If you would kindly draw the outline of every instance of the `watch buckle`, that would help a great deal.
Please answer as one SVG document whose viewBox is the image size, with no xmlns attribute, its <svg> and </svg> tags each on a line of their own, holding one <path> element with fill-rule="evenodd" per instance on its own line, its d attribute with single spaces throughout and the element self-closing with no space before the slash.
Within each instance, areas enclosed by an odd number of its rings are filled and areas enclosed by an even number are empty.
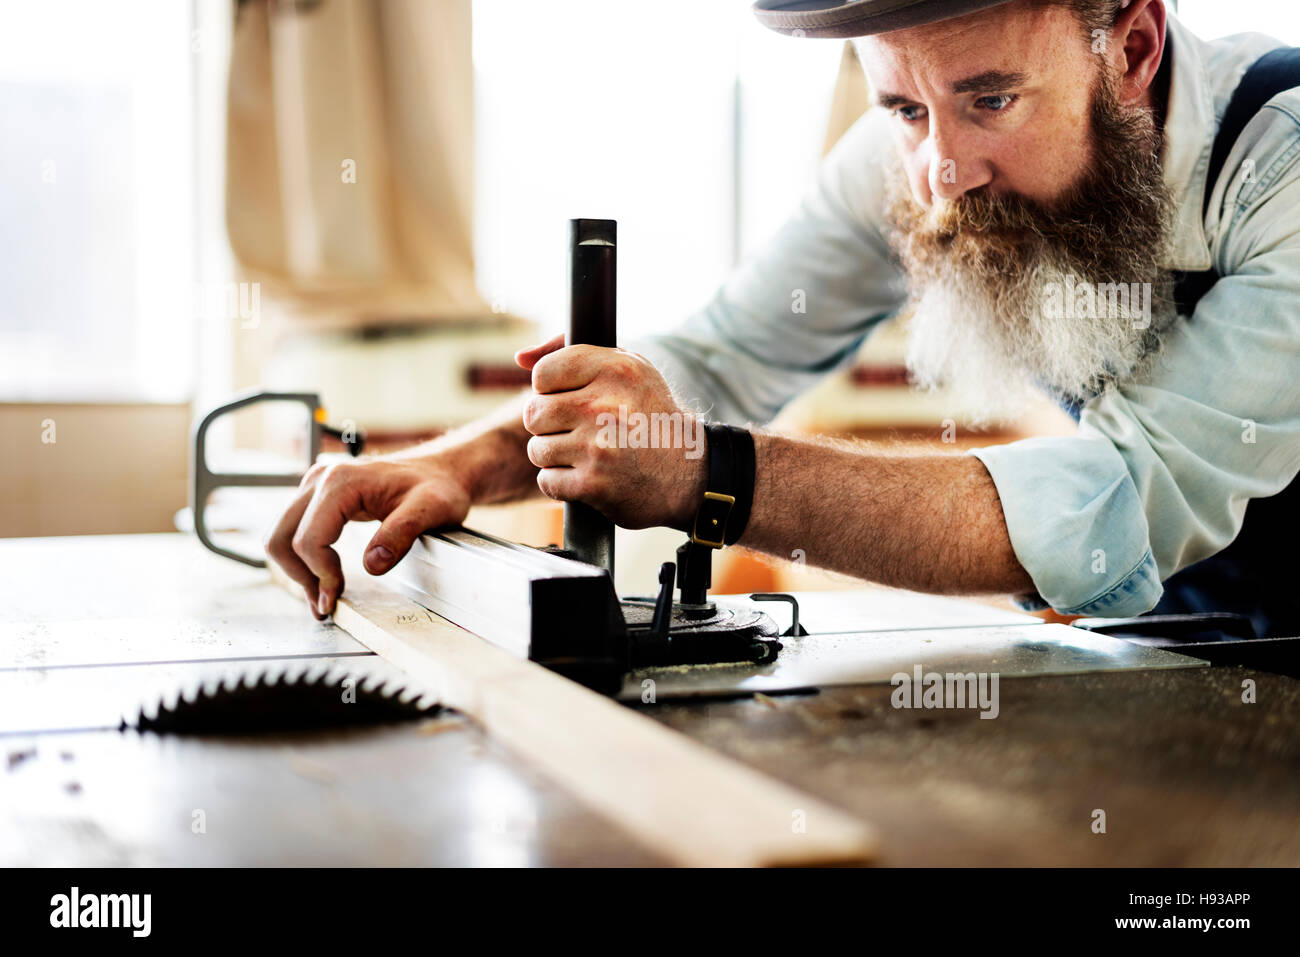
<svg viewBox="0 0 1300 957">
<path fill-rule="evenodd" d="M 717 549 L 724 547 L 727 522 L 736 500 L 735 495 L 705 491 L 704 496 L 705 503 L 697 512 L 693 529 L 691 535 L 692 542 Z M 701 518 L 705 516 L 706 511 L 712 511 L 706 507 L 708 502 L 717 502 L 726 505 L 726 511 L 721 517 L 721 522 L 716 516 L 711 519 L 712 524 L 718 527 L 715 539 L 705 538 L 700 531 Z"/>
</svg>

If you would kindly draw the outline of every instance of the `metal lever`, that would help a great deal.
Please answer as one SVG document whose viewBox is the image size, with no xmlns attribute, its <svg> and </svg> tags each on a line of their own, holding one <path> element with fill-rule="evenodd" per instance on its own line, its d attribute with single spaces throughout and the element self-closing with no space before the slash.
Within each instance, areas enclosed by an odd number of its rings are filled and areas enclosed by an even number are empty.
<svg viewBox="0 0 1300 957">
<path fill-rule="evenodd" d="M 607 347 L 616 347 L 616 222 L 611 220 L 575 219 L 570 221 L 571 300 L 568 345 L 585 344 Z M 564 505 L 564 548 L 582 560 L 605 568 L 613 579 L 614 569 L 614 524 L 597 510 L 582 502 L 571 502 Z"/>
<path fill-rule="evenodd" d="M 265 559 L 242 554 L 214 543 L 207 527 L 205 514 L 208 499 L 215 490 L 225 487 L 297 487 L 305 473 L 218 473 L 208 469 L 206 457 L 206 441 L 208 430 L 216 420 L 235 411 L 261 402 L 278 401 L 301 403 L 307 407 L 309 417 L 308 464 L 314 463 L 319 455 L 322 433 L 332 435 L 343 441 L 350 454 L 356 456 L 364 445 L 364 434 L 359 430 L 347 433 L 328 427 L 324 421 L 325 414 L 317 393 L 297 393 L 257 391 L 247 393 L 209 411 L 195 426 L 191 467 L 191 493 L 190 506 L 196 535 L 203 545 L 217 554 L 254 567 L 263 568 L 267 566 Z"/>
<path fill-rule="evenodd" d="M 659 573 L 660 589 L 655 604 L 650 632 L 663 638 L 668 636 L 672 616 L 673 602 L 673 586 L 675 574 L 675 567 L 672 562 L 662 563 Z"/>
<path fill-rule="evenodd" d="M 781 633 L 781 637 L 803 637 L 809 634 L 799 623 L 799 609 L 797 600 L 792 595 L 784 593 L 754 593 L 749 596 L 753 601 L 779 601 L 789 603 L 791 607 L 791 626 L 786 631 Z"/>
</svg>

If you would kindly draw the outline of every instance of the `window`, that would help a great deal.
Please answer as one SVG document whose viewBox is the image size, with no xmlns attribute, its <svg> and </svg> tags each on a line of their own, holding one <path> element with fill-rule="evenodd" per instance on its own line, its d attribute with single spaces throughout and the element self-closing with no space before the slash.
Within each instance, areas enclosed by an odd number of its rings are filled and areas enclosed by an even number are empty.
<svg viewBox="0 0 1300 957">
<path fill-rule="evenodd" d="M 480 288 L 493 305 L 539 321 L 551 331 L 567 326 L 567 220 L 576 216 L 619 220 L 619 325 L 623 340 L 672 326 L 705 303 L 742 253 L 765 239 L 789 214 L 813 175 L 820 155 L 842 46 L 839 41 L 792 40 L 763 29 L 751 14 L 749 0 L 661 0 L 651 5 L 591 0 L 476 0 L 473 11 L 477 133 L 476 254 Z"/>
<path fill-rule="evenodd" d="M 190 4 L 171 0 L 106 3 L 101 0 L 3 0 L 0 4 L 0 297 L 0 401 L 182 400 L 193 385 L 194 316 L 191 307 L 196 258 L 196 171 L 193 69 L 198 40 Z"/>
<path fill-rule="evenodd" d="M 1209 40 L 1240 33 L 1255 32 L 1265 34 L 1292 45 L 1300 45 L 1300 5 L 1282 0 L 1234 0 L 1230 3 L 1223 0 L 1178 0 L 1177 6 L 1178 14 L 1184 23 L 1202 39 Z"/>
</svg>

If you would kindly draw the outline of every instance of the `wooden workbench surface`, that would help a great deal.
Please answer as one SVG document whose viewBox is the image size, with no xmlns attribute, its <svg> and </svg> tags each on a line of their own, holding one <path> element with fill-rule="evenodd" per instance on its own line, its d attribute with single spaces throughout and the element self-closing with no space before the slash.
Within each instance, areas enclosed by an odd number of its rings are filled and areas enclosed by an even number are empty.
<svg viewBox="0 0 1300 957">
<path fill-rule="evenodd" d="M 1006 679 L 997 720 L 980 720 L 974 711 L 895 711 L 886 686 L 836 688 L 811 696 L 641 706 L 649 716 L 874 823 L 888 864 L 1300 864 L 1300 682 L 1232 668 Z M 454 714 L 396 727 L 305 735 L 189 741 L 105 730 L 0 736 L 0 864 L 647 864 L 658 859 Z M 348 635 L 311 621 L 304 608 L 265 582 L 265 573 L 224 562 L 178 536 L 0 541 L 0 572 L 7 598 L 0 616 L 0 679 L 29 689 L 35 679 L 55 690 L 66 673 L 109 663 L 166 678 L 187 664 L 297 656 L 327 660 L 366 654 Z M 1244 678 L 1255 679 L 1257 704 L 1241 703 Z M 1092 833 L 1095 809 L 1106 811 L 1106 834 Z"/>
<path fill-rule="evenodd" d="M 111 731 L 0 738 L 6 765 L 0 768 L 0 866 L 224 866 L 228 865 L 485 866 L 656 864 L 658 859 L 487 739 L 478 729 L 453 715 L 416 724 L 376 729 L 223 739 L 170 739 Z"/>
<path fill-rule="evenodd" d="M 889 686 L 829 688 L 816 695 L 727 702 L 641 706 L 648 714 L 715 748 L 870 820 L 880 832 L 884 865 L 1300 866 L 1300 681 L 1243 669 L 1218 667 L 1010 679 L 1001 682 L 999 718 L 982 721 L 973 711 L 893 709 Z M 1255 681 L 1257 704 L 1242 703 L 1242 681 Z M 1106 833 L 1092 832 L 1096 809 L 1105 811 Z"/>
</svg>

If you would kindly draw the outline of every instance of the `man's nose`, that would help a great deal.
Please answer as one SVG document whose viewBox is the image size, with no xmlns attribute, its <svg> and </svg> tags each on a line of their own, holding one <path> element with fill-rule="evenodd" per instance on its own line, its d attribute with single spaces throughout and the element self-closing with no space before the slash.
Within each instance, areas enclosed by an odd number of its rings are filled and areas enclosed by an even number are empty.
<svg viewBox="0 0 1300 957">
<path fill-rule="evenodd" d="M 936 198 L 951 201 L 968 192 L 988 184 L 991 179 L 990 167 L 971 146 L 954 133 L 934 129 L 931 136 L 928 178 L 931 193 Z"/>
</svg>

